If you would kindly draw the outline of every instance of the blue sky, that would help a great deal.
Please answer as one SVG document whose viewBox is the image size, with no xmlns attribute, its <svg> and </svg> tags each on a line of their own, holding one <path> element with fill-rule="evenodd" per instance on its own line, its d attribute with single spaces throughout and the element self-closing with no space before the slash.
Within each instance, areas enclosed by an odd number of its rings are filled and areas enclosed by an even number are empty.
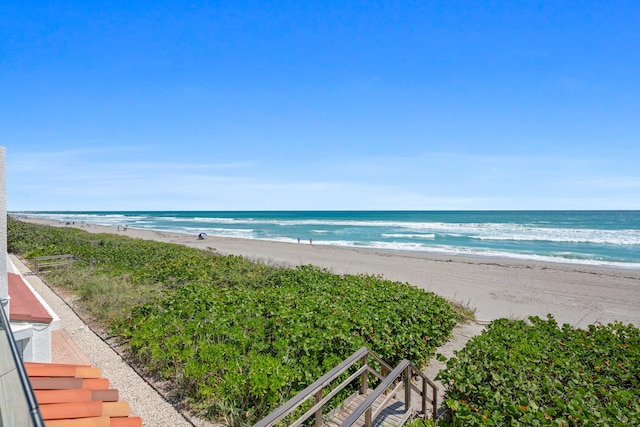
<svg viewBox="0 0 640 427">
<path fill-rule="evenodd" d="M 0 3 L 0 144 L 7 148 L 8 210 L 250 210 L 375 209 L 640 209 L 640 4 L 636 1 L 240 1 L 20 1 Z"/>
</svg>

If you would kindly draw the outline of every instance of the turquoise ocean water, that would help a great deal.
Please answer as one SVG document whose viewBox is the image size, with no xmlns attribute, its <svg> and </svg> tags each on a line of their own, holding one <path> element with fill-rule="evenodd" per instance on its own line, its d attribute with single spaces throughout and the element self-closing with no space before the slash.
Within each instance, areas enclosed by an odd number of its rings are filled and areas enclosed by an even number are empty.
<svg viewBox="0 0 640 427">
<path fill-rule="evenodd" d="M 640 211 L 238 211 L 154 211 L 114 212 L 12 212 L 12 214 L 74 222 L 82 222 L 112 226 L 119 226 L 196 234 L 203 232 L 209 235 L 290 242 L 308 243 L 310 238 L 316 244 L 401 251 L 412 251 L 550 261 L 640 269 Z"/>
</svg>

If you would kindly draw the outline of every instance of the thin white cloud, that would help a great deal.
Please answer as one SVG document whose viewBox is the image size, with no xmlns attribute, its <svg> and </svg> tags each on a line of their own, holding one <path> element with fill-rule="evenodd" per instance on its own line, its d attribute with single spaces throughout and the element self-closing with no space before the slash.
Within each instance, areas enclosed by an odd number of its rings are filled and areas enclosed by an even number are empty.
<svg viewBox="0 0 640 427">
<path fill-rule="evenodd" d="M 434 153 L 411 156 L 375 157 L 329 161 L 320 159 L 316 164 L 296 167 L 254 161 L 212 162 L 208 158 L 186 162 L 135 158 L 115 149 L 110 152 L 124 158 L 104 158 L 101 150 L 74 150 L 55 152 L 53 159 L 47 153 L 9 158 L 8 190 L 10 210 L 80 209 L 85 210 L 214 209 L 519 209 L 611 209 L 640 208 L 639 201 L 629 201 L 629 197 L 607 195 L 608 189 L 625 187 L 632 190 L 637 189 L 640 178 L 632 176 L 584 178 L 590 163 L 574 158 L 463 155 L 455 153 Z"/>
<path fill-rule="evenodd" d="M 634 189 L 640 192 L 640 177 L 624 176 L 615 176 L 613 177 L 600 177 L 595 179 L 591 179 L 587 181 L 588 185 L 595 188 L 608 189 L 610 190 L 615 189 L 620 189 L 625 190 L 630 189 Z M 640 197 L 640 194 L 637 195 Z"/>
</svg>

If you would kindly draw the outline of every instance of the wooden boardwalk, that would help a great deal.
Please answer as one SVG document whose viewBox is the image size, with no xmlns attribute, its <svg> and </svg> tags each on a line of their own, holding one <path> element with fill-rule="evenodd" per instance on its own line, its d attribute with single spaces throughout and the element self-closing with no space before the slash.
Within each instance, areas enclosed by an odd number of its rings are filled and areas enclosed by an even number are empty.
<svg viewBox="0 0 640 427">
<path fill-rule="evenodd" d="M 372 420 L 372 427 L 393 426 L 402 426 L 413 413 L 413 411 L 405 412 L 404 405 L 402 401 L 392 398 L 376 418 Z M 356 394 L 346 401 L 338 408 L 329 415 L 323 424 L 328 427 L 340 427 L 348 417 L 357 407 L 363 403 L 371 392 L 370 389 L 367 394 Z M 386 396 L 382 395 L 372 407 L 374 413 L 377 411 Z M 359 427 L 364 427 L 364 415 L 352 426 Z"/>
<path fill-rule="evenodd" d="M 253 427 L 274 427 L 280 423 L 295 427 L 301 426 L 308 420 L 315 418 L 315 426 L 336 427 L 340 426 L 375 427 L 391 426 L 400 427 L 415 416 L 422 418 L 435 418 L 438 405 L 438 387 L 409 361 L 404 359 L 394 369 L 364 346 L 327 373 L 258 422 Z M 349 384 L 357 385 L 358 391 L 332 411 L 323 413 L 323 408 Z M 292 414 L 308 401 L 312 406 L 297 418 L 285 421 L 286 417 Z M 371 383 L 368 376 L 376 378 L 375 389 L 368 388 Z M 378 362 L 372 366 L 369 361 Z M 339 377 L 341 382 L 337 384 Z"/>
</svg>

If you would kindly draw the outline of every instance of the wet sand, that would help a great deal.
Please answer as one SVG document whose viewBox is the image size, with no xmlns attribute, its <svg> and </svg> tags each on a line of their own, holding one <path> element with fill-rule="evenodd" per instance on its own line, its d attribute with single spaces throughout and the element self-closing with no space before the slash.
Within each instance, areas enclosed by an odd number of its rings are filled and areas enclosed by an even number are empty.
<svg viewBox="0 0 640 427">
<path fill-rule="evenodd" d="M 488 322 L 499 317 L 525 318 L 531 315 L 545 316 L 550 312 L 559 323 L 568 323 L 576 328 L 597 322 L 606 323 L 619 321 L 640 326 L 640 270 L 635 270 L 557 263 L 525 261 L 493 258 L 440 255 L 421 253 L 348 248 L 302 243 L 286 243 L 257 240 L 208 236 L 202 241 L 194 235 L 138 229 L 120 230 L 110 227 L 76 223 L 74 226 L 93 233 L 108 233 L 185 245 L 198 248 L 214 250 L 223 255 L 231 254 L 244 256 L 252 260 L 268 264 L 290 266 L 312 264 L 337 274 L 368 274 L 381 275 L 390 280 L 406 282 L 456 302 L 465 304 L 474 309 L 478 322 Z M 26 221 L 58 226 L 67 226 L 57 220 L 21 219 Z"/>
</svg>

